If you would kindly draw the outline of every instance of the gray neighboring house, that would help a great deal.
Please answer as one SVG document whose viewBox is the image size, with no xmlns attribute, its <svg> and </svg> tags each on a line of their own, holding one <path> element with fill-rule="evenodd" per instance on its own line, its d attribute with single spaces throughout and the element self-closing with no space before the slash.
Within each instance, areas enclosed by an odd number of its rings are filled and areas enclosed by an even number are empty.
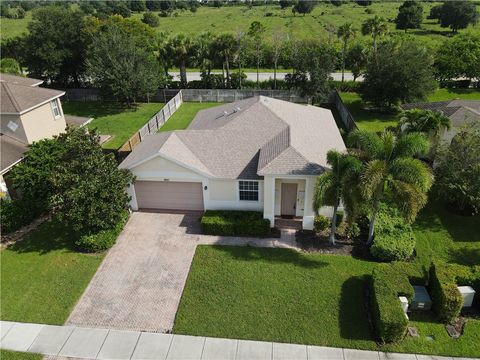
<svg viewBox="0 0 480 360">
<path fill-rule="evenodd" d="M 345 152 L 346 148 L 330 110 L 313 106 L 297 104 L 262 96 L 251 98 L 199 111 L 187 129 L 148 135 L 121 164 L 120 168 L 130 169 L 136 177 L 136 181 L 128 190 L 132 198 L 131 209 L 202 210 L 214 209 L 262 211 L 273 227 L 277 218 L 294 218 L 306 229 L 313 229 L 314 214 L 312 204 L 314 187 L 317 176 L 327 170 L 326 154 L 331 149 Z M 330 216 L 330 210 L 326 208 L 321 212 Z"/>
<path fill-rule="evenodd" d="M 30 144 L 41 139 L 50 138 L 65 131 L 67 125 L 76 126 L 83 126 L 93 119 L 64 115 L 60 98 L 66 92 L 57 90 L 38 87 L 44 82 L 41 80 L 7 74 L 0 74 L 0 90 L 1 94 L 0 115 L 1 124 L 0 137 L 1 158 L 0 181 L 0 194 L 8 197 L 8 178 L 7 174 L 11 168 L 21 161 Z"/>
<path fill-rule="evenodd" d="M 402 109 L 407 110 L 414 109 L 416 108 L 442 112 L 446 116 L 450 118 L 451 123 L 451 127 L 450 131 L 445 128 L 440 131 L 440 140 L 449 144 L 462 127 L 474 124 L 480 124 L 480 100 L 461 100 L 457 99 L 455 100 L 424 103 L 411 103 L 402 105 Z"/>
</svg>

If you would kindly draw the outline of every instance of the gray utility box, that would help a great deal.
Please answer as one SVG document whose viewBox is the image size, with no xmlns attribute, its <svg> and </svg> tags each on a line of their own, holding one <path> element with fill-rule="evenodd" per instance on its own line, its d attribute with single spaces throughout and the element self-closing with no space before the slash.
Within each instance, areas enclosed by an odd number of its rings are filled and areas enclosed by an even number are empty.
<svg viewBox="0 0 480 360">
<path fill-rule="evenodd" d="M 414 290 L 414 296 L 412 300 L 410 305 L 409 310 L 423 310 L 427 311 L 430 310 L 432 305 L 432 301 L 425 287 L 423 286 L 413 286 Z"/>
<path fill-rule="evenodd" d="M 468 286 L 459 286 L 457 287 L 463 298 L 464 302 L 463 306 L 464 308 L 471 307 L 472 305 L 475 294 L 475 290 L 472 287 Z"/>
</svg>

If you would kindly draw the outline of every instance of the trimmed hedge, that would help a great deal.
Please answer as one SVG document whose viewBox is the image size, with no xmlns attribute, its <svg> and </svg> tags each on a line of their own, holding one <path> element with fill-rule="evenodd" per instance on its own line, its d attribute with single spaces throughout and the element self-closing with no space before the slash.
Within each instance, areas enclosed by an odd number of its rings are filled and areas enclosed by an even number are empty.
<svg viewBox="0 0 480 360">
<path fill-rule="evenodd" d="M 129 214 L 126 210 L 122 215 L 121 219 L 114 228 L 108 230 L 104 230 L 99 232 L 95 234 L 84 235 L 79 238 L 75 243 L 80 249 L 86 252 L 97 252 L 106 250 L 112 247 L 115 243 L 118 236 L 123 229 L 124 226 L 129 216 Z"/>
<path fill-rule="evenodd" d="M 382 204 L 379 211 L 375 228 L 375 238 L 370 250 L 372 255 L 380 261 L 403 261 L 408 259 L 412 256 L 415 246 L 416 241 L 410 224 L 405 222 L 396 209 L 388 207 L 384 204 Z"/>
<path fill-rule="evenodd" d="M 1 199 L 0 204 L 0 219 L 1 231 L 4 235 L 13 232 L 30 223 L 37 218 L 45 211 L 43 206 L 32 201 L 28 201 L 24 199 L 14 200 Z"/>
<path fill-rule="evenodd" d="M 398 296 L 405 296 L 410 300 L 413 295 L 413 288 L 408 281 L 408 279 L 403 273 L 396 271 L 390 265 L 384 264 L 380 264 L 374 270 L 372 276 L 371 310 L 375 328 L 377 335 L 382 342 L 387 343 L 399 341 L 405 336 L 407 329 L 408 321 L 402 308 Z"/>
<path fill-rule="evenodd" d="M 201 220 L 201 226 L 203 234 L 213 235 L 236 236 L 266 236 L 270 234 L 270 223 L 268 219 L 263 219 L 263 215 L 261 212 L 249 211 L 207 210 Z"/>
</svg>

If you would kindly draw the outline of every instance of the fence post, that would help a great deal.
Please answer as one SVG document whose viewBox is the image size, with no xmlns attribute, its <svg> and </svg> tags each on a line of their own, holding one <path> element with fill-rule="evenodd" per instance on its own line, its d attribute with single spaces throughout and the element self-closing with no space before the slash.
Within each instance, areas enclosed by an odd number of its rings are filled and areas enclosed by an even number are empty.
<svg viewBox="0 0 480 360">
<path fill-rule="evenodd" d="M 131 152 L 133 150 L 130 140 L 128 140 L 128 144 Z"/>
<path fill-rule="evenodd" d="M 147 122 L 148 133 L 150 134 L 151 132 L 150 124 L 151 123 Z"/>
</svg>

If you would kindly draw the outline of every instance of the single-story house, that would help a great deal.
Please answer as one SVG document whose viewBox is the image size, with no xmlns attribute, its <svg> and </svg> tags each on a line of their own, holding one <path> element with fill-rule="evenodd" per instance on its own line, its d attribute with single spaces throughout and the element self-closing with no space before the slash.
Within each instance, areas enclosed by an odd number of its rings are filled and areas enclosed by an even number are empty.
<svg viewBox="0 0 480 360">
<path fill-rule="evenodd" d="M 312 203 L 315 182 L 318 175 L 327 170 L 326 155 L 330 149 L 345 151 L 345 146 L 331 111 L 323 108 L 292 103 L 262 96 L 259 96 L 199 111 L 187 129 L 160 133 L 146 136 L 121 164 L 119 168 L 130 169 L 136 177 L 136 182 L 129 187 L 132 209 L 201 210 L 213 209 L 261 211 L 274 227 L 275 218 L 283 217 L 300 219 L 304 229 L 313 229 L 314 214 Z M 326 215 L 331 215 L 328 211 L 324 209 Z"/>
<path fill-rule="evenodd" d="M 480 100 L 466 100 L 454 99 L 456 100 L 422 103 L 411 103 L 402 105 L 402 109 L 406 110 L 415 109 L 422 109 L 442 112 L 446 116 L 450 118 L 451 124 L 451 129 L 449 130 L 445 128 L 441 129 L 440 134 L 440 141 L 450 144 L 452 140 L 462 127 L 467 126 L 473 123 L 480 124 Z"/>
<path fill-rule="evenodd" d="M 4 177 L 12 167 L 22 160 L 29 145 L 36 141 L 47 138 L 51 138 L 65 131 L 67 125 L 78 126 L 83 126 L 92 119 L 64 116 L 60 98 L 66 92 L 57 90 L 38 87 L 43 81 L 41 80 L 7 74 L 0 74 L 0 89 L 1 94 L 0 115 L 1 126 L 0 131 L 1 149 L 2 153 L 0 175 L 0 190 L 3 195 L 8 194 L 8 186 Z"/>
</svg>

